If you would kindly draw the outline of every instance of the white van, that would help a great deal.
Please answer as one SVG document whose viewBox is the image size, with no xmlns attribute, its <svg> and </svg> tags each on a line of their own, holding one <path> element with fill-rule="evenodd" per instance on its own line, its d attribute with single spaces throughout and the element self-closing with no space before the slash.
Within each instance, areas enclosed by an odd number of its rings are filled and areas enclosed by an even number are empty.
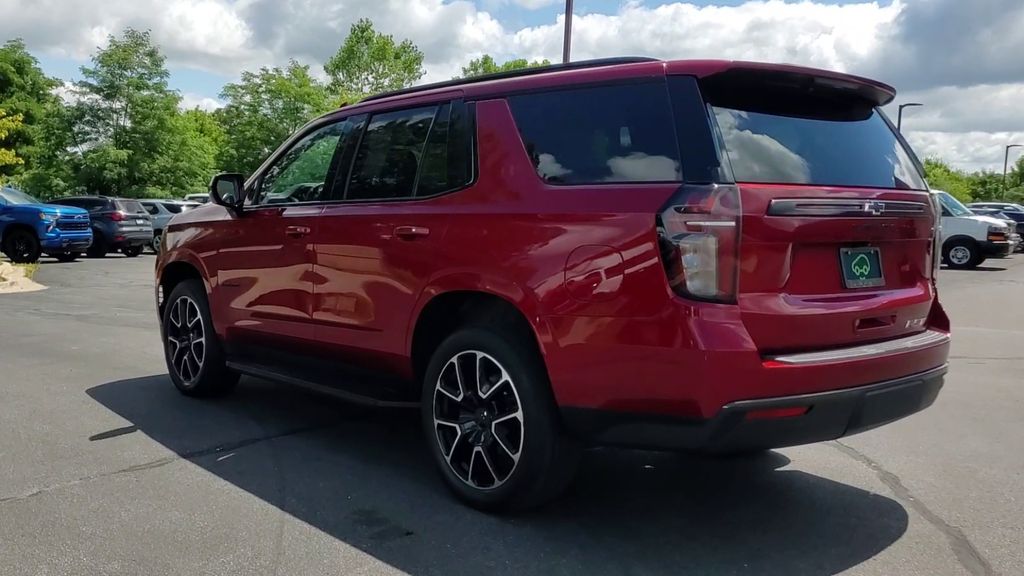
<svg viewBox="0 0 1024 576">
<path fill-rule="evenodd" d="M 1004 220 L 986 216 L 976 215 L 953 196 L 943 191 L 933 190 L 938 196 L 942 208 L 941 229 L 942 253 L 943 261 L 952 269 L 968 269 L 975 268 L 988 258 L 1001 258 L 1010 255 L 1016 247 L 1017 242 L 1010 228 Z"/>
</svg>

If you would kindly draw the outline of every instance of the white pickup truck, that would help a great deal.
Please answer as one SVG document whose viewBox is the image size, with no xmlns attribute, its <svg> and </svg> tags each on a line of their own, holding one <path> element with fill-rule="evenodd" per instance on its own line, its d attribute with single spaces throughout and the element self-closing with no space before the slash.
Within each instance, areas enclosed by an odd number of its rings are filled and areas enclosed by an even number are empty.
<svg viewBox="0 0 1024 576">
<path fill-rule="evenodd" d="M 975 214 L 955 198 L 946 192 L 937 190 L 932 191 L 938 195 L 942 210 L 941 227 L 942 255 L 943 261 L 952 269 L 968 269 L 975 268 L 988 258 L 1003 258 L 1013 253 L 1019 239 L 1004 220 Z"/>
</svg>

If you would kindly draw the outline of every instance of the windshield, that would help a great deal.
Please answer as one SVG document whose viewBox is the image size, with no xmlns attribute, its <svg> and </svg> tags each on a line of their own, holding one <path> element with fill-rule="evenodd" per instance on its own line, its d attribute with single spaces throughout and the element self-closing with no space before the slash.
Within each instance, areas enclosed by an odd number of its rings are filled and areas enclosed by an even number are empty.
<svg viewBox="0 0 1024 576">
<path fill-rule="evenodd" d="M 954 197 L 945 192 L 938 192 L 940 202 L 951 215 L 955 217 L 968 216 L 973 214 L 970 210 Z"/>
<path fill-rule="evenodd" d="M 18 190 L 11 188 L 2 188 L 0 191 L 0 197 L 5 203 L 10 205 L 29 204 L 40 204 L 41 202 L 32 196 Z"/>
</svg>

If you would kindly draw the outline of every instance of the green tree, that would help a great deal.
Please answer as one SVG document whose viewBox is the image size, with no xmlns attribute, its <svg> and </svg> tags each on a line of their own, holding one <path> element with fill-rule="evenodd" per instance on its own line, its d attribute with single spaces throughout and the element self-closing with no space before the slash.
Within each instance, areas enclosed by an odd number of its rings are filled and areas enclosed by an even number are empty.
<svg viewBox="0 0 1024 576">
<path fill-rule="evenodd" d="M 992 171 L 984 170 L 968 175 L 970 185 L 972 198 L 978 201 L 994 200 L 998 200 L 1003 192 L 1002 175 Z"/>
<path fill-rule="evenodd" d="M 542 66 L 547 66 L 551 64 L 547 59 L 536 61 L 529 61 L 523 58 L 515 59 L 499 64 L 489 55 L 486 54 L 481 57 L 470 61 L 466 66 L 462 67 L 462 73 L 461 77 L 470 77 Z"/>
<path fill-rule="evenodd" d="M 0 139 L 0 146 L 16 152 L 23 162 L 15 164 L 8 164 L 0 169 L 0 177 L 15 175 L 33 166 L 33 161 L 37 153 L 37 126 L 41 120 L 47 106 L 58 100 L 51 92 L 59 83 L 46 76 L 40 68 L 38 62 L 27 50 L 22 39 L 13 39 L 6 42 L 0 49 L 0 109 L 6 110 L 9 116 L 21 115 L 22 120 L 19 126 L 8 130 L 7 135 Z"/>
<path fill-rule="evenodd" d="M 84 79 L 77 83 L 79 100 L 76 105 L 79 120 L 76 124 L 74 139 L 83 150 L 80 182 L 92 192 L 115 195 L 132 194 L 167 176 L 158 172 L 159 156 L 170 148 L 172 126 L 180 98 L 178 94 L 168 88 L 169 73 L 166 68 L 164 57 L 147 32 L 128 28 L 120 38 L 110 36 L 108 46 L 92 56 L 92 66 L 81 68 Z"/>
<path fill-rule="evenodd" d="M 59 99 L 47 105 L 35 129 L 37 141 L 37 151 L 30 169 L 18 177 L 18 185 L 36 197 L 46 199 L 68 195 L 76 191 L 78 180 L 77 175 L 81 166 L 81 147 L 76 143 L 74 127 L 78 124 L 80 110 L 66 106 Z"/>
<path fill-rule="evenodd" d="M 926 178 L 931 188 L 945 191 L 963 202 L 968 202 L 972 200 L 970 179 L 962 171 L 954 169 L 939 159 L 931 158 L 924 161 L 925 173 Z"/>
<path fill-rule="evenodd" d="M 325 88 L 309 73 L 309 67 L 293 61 L 285 68 L 261 68 L 258 73 L 243 71 L 240 82 L 226 85 L 220 95 L 228 104 L 215 113 L 225 135 L 224 143 L 219 159 L 220 167 L 226 170 L 251 174 L 265 158 L 291 134 L 315 116 L 328 110 L 329 104 Z"/>
<path fill-rule="evenodd" d="M 367 19 L 359 19 L 351 28 L 348 36 L 336 54 L 325 64 L 324 69 L 330 79 L 329 88 L 338 102 L 353 102 L 372 94 L 404 88 L 412 85 L 424 75 L 422 52 L 408 39 L 397 44 L 392 36 L 376 32 L 371 21 Z"/>
<path fill-rule="evenodd" d="M 171 121 L 166 150 L 156 158 L 153 168 L 156 173 L 164 176 L 144 195 L 180 197 L 186 194 L 205 191 L 212 176 L 217 172 L 219 159 L 225 142 L 224 131 L 213 114 L 197 108 L 176 114 Z"/>
<path fill-rule="evenodd" d="M 3 142 L 9 135 L 22 127 L 22 116 L 19 114 L 13 115 L 9 115 L 2 109 L 0 109 L 0 142 Z M 18 156 L 13 148 L 6 148 L 0 145 L 0 168 L 21 165 L 24 160 Z M 0 183 L 3 183 L 3 178 L 0 174 Z"/>
</svg>

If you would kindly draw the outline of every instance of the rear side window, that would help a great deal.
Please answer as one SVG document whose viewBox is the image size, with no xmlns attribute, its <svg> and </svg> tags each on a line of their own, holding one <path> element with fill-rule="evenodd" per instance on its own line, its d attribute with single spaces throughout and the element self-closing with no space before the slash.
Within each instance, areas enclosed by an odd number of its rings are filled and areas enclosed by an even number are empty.
<svg viewBox="0 0 1024 576">
<path fill-rule="evenodd" d="M 147 211 L 140 202 L 131 200 L 118 200 L 117 205 L 120 210 L 132 214 L 137 214 L 146 213 Z"/>
<path fill-rule="evenodd" d="M 356 151 L 346 195 L 346 200 L 395 199 L 412 197 L 415 189 L 417 176 L 429 133 L 440 108 L 448 107 L 427 107 L 376 114 L 371 118 Z"/>
<path fill-rule="evenodd" d="M 176 214 L 181 213 L 184 207 L 180 204 L 170 203 L 162 203 L 163 208 L 167 210 L 168 212 Z"/>
<path fill-rule="evenodd" d="M 142 204 L 148 214 L 153 215 L 157 215 L 159 212 L 159 208 L 155 204 L 149 203 Z"/>
<path fill-rule="evenodd" d="M 569 89 L 509 97 L 509 103 L 525 147 L 539 176 L 548 183 L 579 184 L 619 182 L 681 181 L 679 155 L 668 93 L 665 82 L 656 82 Z"/>
<path fill-rule="evenodd" d="M 869 106 L 797 96 L 764 97 L 760 102 L 757 94 L 741 96 L 731 94 L 727 103 L 712 102 L 712 108 L 736 182 L 846 186 L 924 190 L 926 185 L 912 158 L 878 110 Z"/>
</svg>

